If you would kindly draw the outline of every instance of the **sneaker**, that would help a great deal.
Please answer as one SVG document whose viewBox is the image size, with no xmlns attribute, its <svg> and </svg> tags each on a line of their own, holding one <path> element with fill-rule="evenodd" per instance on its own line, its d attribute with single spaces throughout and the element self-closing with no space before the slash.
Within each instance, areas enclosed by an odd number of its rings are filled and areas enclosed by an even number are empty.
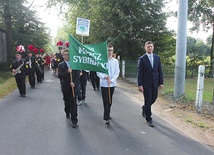
<svg viewBox="0 0 214 155">
<path fill-rule="evenodd" d="M 82 100 L 82 103 L 84 104 L 88 103 L 84 100 Z"/>
<path fill-rule="evenodd" d="M 82 101 L 78 101 L 77 104 L 77 106 L 80 106 L 82 103 Z"/>
</svg>

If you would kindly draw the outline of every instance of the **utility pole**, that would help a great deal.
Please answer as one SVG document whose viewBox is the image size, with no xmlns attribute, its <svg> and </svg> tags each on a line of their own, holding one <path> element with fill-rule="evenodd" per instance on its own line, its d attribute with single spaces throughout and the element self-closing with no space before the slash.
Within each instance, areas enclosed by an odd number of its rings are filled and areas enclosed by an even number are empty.
<svg viewBox="0 0 214 155">
<path fill-rule="evenodd" d="M 187 23 L 188 5 L 188 0 L 178 0 L 178 27 L 177 31 L 176 48 L 176 56 L 175 69 L 174 88 L 174 97 L 177 98 L 181 97 L 185 92 L 185 82 L 186 64 L 186 54 L 187 30 Z"/>
</svg>

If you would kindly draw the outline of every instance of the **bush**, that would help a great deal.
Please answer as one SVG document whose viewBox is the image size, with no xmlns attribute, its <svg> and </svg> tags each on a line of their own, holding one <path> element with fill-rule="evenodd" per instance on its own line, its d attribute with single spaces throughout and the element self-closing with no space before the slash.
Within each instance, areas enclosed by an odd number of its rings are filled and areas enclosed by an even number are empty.
<svg viewBox="0 0 214 155">
<path fill-rule="evenodd" d="M 0 62 L 0 72 L 6 71 L 10 71 L 8 70 L 10 69 L 9 66 L 7 62 Z"/>
</svg>

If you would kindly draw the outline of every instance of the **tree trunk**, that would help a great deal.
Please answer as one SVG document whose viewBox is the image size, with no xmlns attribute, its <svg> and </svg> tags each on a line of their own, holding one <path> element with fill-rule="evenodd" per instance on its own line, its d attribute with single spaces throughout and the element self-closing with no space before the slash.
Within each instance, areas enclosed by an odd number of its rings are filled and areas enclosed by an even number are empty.
<svg viewBox="0 0 214 155">
<path fill-rule="evenodd" d="M 213 25 L 213 29 L 212 40 L 212 44 L 211 48 L 210 57 L 211 58 L 210 61 L 210 73 L 209 73 L 211 77 L 214 77 L 214 22 Z"/>
<path fill-rule="evenodd" d="M 12 28 L 12 21 L 10 11 L 10 6 L 9 8 L 10 2 L 10 0 L 5 0 L 4 5 L 4 20 L 6 33 L 7 43 L 7 62 L 10 63 L 13 57 L 13 43 Z"/>
</svg>

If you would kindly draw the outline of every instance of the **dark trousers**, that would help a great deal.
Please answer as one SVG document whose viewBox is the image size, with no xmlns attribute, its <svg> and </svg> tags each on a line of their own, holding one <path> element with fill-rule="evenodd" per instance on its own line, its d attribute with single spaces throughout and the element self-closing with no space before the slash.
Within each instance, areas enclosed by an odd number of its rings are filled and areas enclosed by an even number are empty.
<svg viewBox="0 0 214 155">
<path fill-rule="evenodd" d="M 78 90 L 78 101 L 85 100 L 86 96 L 86 89 L 87 81 L 86 81 L 79 83 Z"/>
<path fill-rule="evenodd" d="M 144 88 L 144 106 L 141 108 L 143 108 L 145 112 L 146 118 L 147 121 L 151 121 L 152 120 L 151 115 L 152 115 L 151 108 L 152 104 L 156 101 L 158 94 L 158 88 L 152 87 L 148 87 L 150 88 Z"/>
<path fill-rule="evenodd" d="M 30 86 L 33 87 L 35 86 L 35 72 L 33 71 L 29 71 L 29 76 L 28 74 L 29 82 Z"/>
<path fill-rule="evenodd" d="M 114 91 L 114 88 L 116 87 L 110 87 L 110 100 L 109 97 L 109 92 L 108 87 L 101 87 L 102 99 L 103 99 L 104 113 L 103 119 L 106 120 L 108 120 L 110 116 L 110 112 L 112 103 L 112 99 Z"/>
<path fill-rule="evenodd" d="M 77 110 L 76 97 L 73 97 L 72 95 L 72 91 L 63 91 L 63 95 L 64 105 L 65 106 L 64 110 L 66 114 L 71 114 L 71 121 L 73 124 L 77 124 L 78 121 L 77 116 Z"/>
<path fill-rule="evenodd" d="M 38 70 L 40 69 L 36 69 L 36 72 L 37 82 L 42 82 L 42 73 Z"/>
<path fill-rule="evenodd" d="M 91 78 L 91 82 L 94 89 L 99 89 L 100 85 L 100 80 L 98 76 L 95 74 L 97 73 L 93 74 L 90 78 Z"/>
<path fill-rule="evenodd" d="M 25 76 L 23 77 L 18 77 L 14 78 L 16 79 L 17 86 L 19 90 L 19 92 L 21 95 L 25 95 L 26 93 L 26 89 Z"/>
<path fill-rule="evenodd" d="M 41 74 L 41 79 L 44 80 L 44 69 L 44 65 L 41 65 L 41 68 L 43 71 Z"/>
</svg>

